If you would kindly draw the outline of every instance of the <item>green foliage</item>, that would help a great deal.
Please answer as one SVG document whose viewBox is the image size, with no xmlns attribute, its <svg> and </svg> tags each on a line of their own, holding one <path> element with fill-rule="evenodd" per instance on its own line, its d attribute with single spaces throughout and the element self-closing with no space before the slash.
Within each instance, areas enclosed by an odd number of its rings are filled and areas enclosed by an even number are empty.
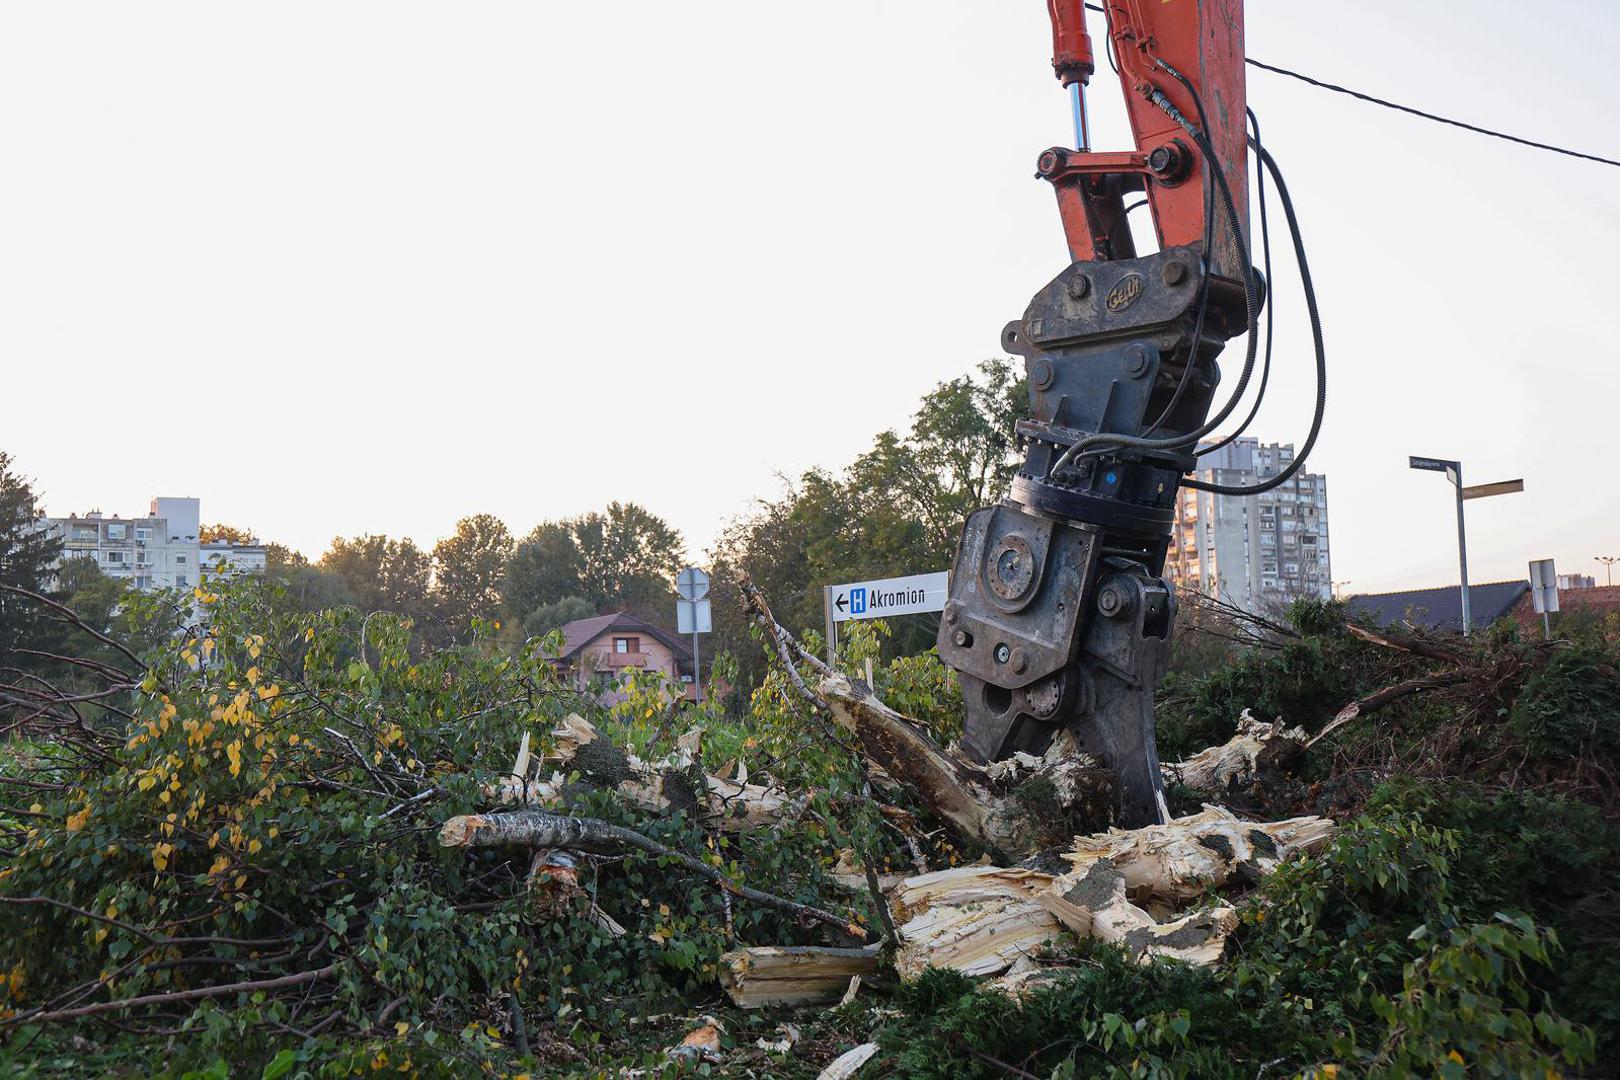
<svg viewBox="0 0 1620 1080">
<path fill-rule="evenodd" d="M 1381 676 L 1402 670 L 1399 659 L 1391 665 L 1389 652 L 1370 658 L 1372 647 L 1345 632 L 1342 605 L 1335 601 L 1298 601 L 1290 607 L 1289 618 L 1301 636 L 1266 647 L 1250 648 L 1225 665 L 1207 673 L 1172 672 L 1161 685 L 1156 718 L 1160 757 L 1172 761 L 1231 738 L 1244 708 L 1261 721 L 1281 720 L 1313 730 L 1320 728 L 1339 708 L 1362 691 L 1369 668 Z"/>
<path fill-rule="evenodd" d="M 42 593 L 46 591 L 52 565 L 63 550 L 61 539 L 40 528 L 38 518 L 42 512 L 30 482 L 15 470 L 12 457 L 0 450 L 0 584 Z M 44 618 L 30 601 L 0 589 L 0 657 L 9 657 L 14 649 L 39 640 L 47 633 Z"/>
<path fill-rule="evenodd" d="M 410 539 L 393 539 L 380 535 L 363 535 L 350 539 L 336 538 L 317 564 L 323 570 L 336 575 L 343 583 L 356 606 L 364 612 L 387 611 L 415 618 L 428 614 L 433 565 L 432 556 L 420 549 Z"/>
<path fill-rule="evenodd" d="M 545 628 L 588 615 L 626 610 L 660 626 L 670 621 L 674 597 L 672 583 L 684 560 L 682 537 L 671 525 L 637 504 L 611 502 L 605 510 L 559 521 L 541 523 L 515 547 L 506 569 L 503 597 L 506 612 L 526 627 Z"/>
<path fill-rule="evenodd" d="M 434 595 L 443 618 L 454 633 L 467 633 L 475 618 L 489 618 L 500 610 L 501 590 L 513 543 L 506 525 L 492 515 L 480 514 L 459 520 L 454 535 L 438 542 L 432 551 Z"/>
<path fill-rule="evenodd" d="M 1456 1076 L 1469 1075 L 1544 1076 L 1594 1061 L 1594 1034 L 1552 1010 L 1537 982 L 1555 964 L 1556 937 L 1523 916 L 1498 915 L 1465 922 L 1467 898 L 1455 878 L 1458 837 L 1412 818 L 1391 814 L 1355 821 L 1322 854 L 1286 863 L 1244 910 L 1234 961 L 1208 970 L 1162 961 L 1144 965 L 1099 942 L 1082 945 L 1079 966 L 1017 1000 L 952 973 L 933 971 L 900 993 L 905 1015 L 884 1028 L 880 1039 L 902 1078 L 999 1077 L 1008 1065 L 1045 1077 L 1248 1077 L 1274 1070 L 1281 1075 Z"/>
<path fill-rule="evenodd" d="M 1594 755 L 1620 757 L 1620 670 L 1613 648 L 1580 645 L 1555 652 L 1544 666 L 1533 674 L 1511 710 L 1510 725 L 1537 758 L 1554 759 Z"/>
<path fill-rule="evenodd" d="M 67 746 L 11 744 L 0 760 L 0 781 L 25 778 L 33 804 L 0 821 L 18 848 L 0 870 L 0 902 L 9 930 L 0 943 L 0 1020 L 76 993 L 97 1001 L 334 967 L 298 995 L 228 995 L 197 1008 L 171 1060 L 172 1075 L 285 1061 L 276 1025 L 307 1026 L 332 1013 L 332 1031 L 367 1032 L 384 1009 L 401 1032 L 356 1043 L 319 1043 L 309 1076 L 339 1061 L 412 1060 L 428 1075 L 469 1075 L 468 1058 L 514 1061 L 498 1028 L 508 994 L 536 1015 L 570 1026 L 581 1040 L 615 1038 L 625 1016 L 714 994 L 718 953 L 736 941 L 821 942 L 826 934 L 764 907 L 734 901 L 682 869 L 640 852 L 592 867 L 588 893 L 630 932 L 613 938 L 580 911 L 526 924 L 525 860 L 506 850 L 445 850 L 435 842 L 438 822 L 488 805 L 480 786 L 506 772 L 522 733 L 543 734 L 570 710 L 589 714 L 609 736 L 657 760 L 693 724 L 707 728 L 711 769 L 736 756 L 756 771 L 772 764 L 763 744 L 805 740 L 804 715 L 784 696 L 759 695 L 743 724 L 726 717 L 717 701 L 696 710 L 672 700 L 671 687 L 643 676 L 611 715 L 560 685 L 540 641 L 511 657 L 490 649 L 477 620 L 471 645 L 412 655 L 408 621 L 347 610 L 288 614 L 277 607 L 275 583 L 250 579 L 196 591 L 207 618 L 187 636 L 149 638 L 127 718 L 102 716 L 91 754 Z M 792 761 L 814 797 L 802 823 L 752 835 L 714 834 L 681 812 L 650 818 L 609 792 L 573 791 L 571 810 L 635 827 L 765 890 L 818 905 L 844 904 L 829 875 L 843 848 L 890 856 L 846 756 L 835 746 Z M 128 597 L 130 616 L 158 617 L 162 598 Z M 488 1029 L 488 1045 L 468 1049 L 457 1034 Z M 869 900 L 848 906 L 853 919 L 873 922 Z"/>
<path fill-rule="evenodd" d="M 721 536 L 712 557 L 716 644 L 744 658 L 743 676 L 755 685 L 764 675 L 764 663 L 757 649 L 746 649 L 750 626 L 735 604 L 737 581 L 746 572 L 768 597 L 779 622 L 793 631 L 822 627 L 822 585 L 947 568 L 951 563 L 966 515 L 1004 495 L 1018 464 L 1011 433 L 1016 419 L 1027 414 L 1027 391 L 1011 360 L 997 359 L 981 363 L 975 373 L 939 384 L 923 399 L 907 434 L 887 430 L 841 474 L 814 469 L 789 482 L 778 499 L 760 501 L 754 514 L 733 523 Z M 933 646 L 938 621 L 922 617 L 897 620 L 884 648 L 885 656 L 913 655 Z"/>
</svg>

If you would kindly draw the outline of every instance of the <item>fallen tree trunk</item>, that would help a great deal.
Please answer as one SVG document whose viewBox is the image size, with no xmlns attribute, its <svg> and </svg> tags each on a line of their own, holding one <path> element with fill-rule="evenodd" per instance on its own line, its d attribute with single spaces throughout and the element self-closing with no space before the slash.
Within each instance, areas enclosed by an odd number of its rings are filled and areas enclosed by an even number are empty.
<svg viewBox="0 0 1620 1080">
<path fill-rule="evenodd" d="M 733 1002 L 744 1009 L 771 1006 L 794 1006 L 835 1001 L 844 994 L 852 978 L 868 974 L 876 969 L 879 950 L 876 946 L 855 949 L 804 946 L 800 947 L 748 947 L 725 952 L 721 957 L 720 974 L 722 987 Z"/>
<path fill-rule="evenodd" d="M 1239 719 L 1236 735 L 1224 744 L 1203 750 L 1183 761 L 1165 765 L 1163 769 L 1167 782 L 1177 782 L 1204 794 L 1221 795 L 1250 783 L 1263 773 L 1282 769 L 1303 753 L 1306 746 L 1306 732 L 1301 727 L 1287 728 L 1282 722 L 1268 723 L 1256 720 L 1246 708 Z"/>
<path fill-rule="evenodd" d="M 701 860 L 664 845 L 636 831 L 598 819 L 555 814 L 540 810 L 525 810 L 512 812 L 450 817 L 441 828 L 440 845 L 450 847 L 478 847 L 513 846 L 607 853 L 633 848 L 674 861 L 687 870 L 713 882 L 735 896 L 833 927 L 858 938 L 862 932 L 851 918 L 745 886 Z"/>
<path fill-rule="evenodd" d="M 868 684 L 849 679 L 807 651 L 776 622 L 763 595 L 745 576 L 740 585 L 745 608 L 767 637 L 772 652 L 796 693 L 814 709 L 829 715 L 841 731 L 852 735 L 864 767 L 880 771 L 912 792 L 961 839 L 988 848 L 1011 863 L 1041 848 L 1049 825 L 1069 819 L 1096 828 L 1112 819 L 1112 775 L 1092 759 L 1078 752 L 1071 739 L 1057 739 L 1043 759 L 1026 755 L 1010 769 L 987 770 L 952 748 L 941 748 L 921 725 L 883 704 Z M 801 663 L 820 679 L 813 690 L 797 668 Z"/>
<path fill-rule="evenodd" d="M 836 673 L 827 673 L 814 692 L 841 728 L 853 735 L 862 754 L 899 783 L 908 787 L 962 838 L 989 849 L 1007 861 L 1015 861 L 1041 848 L 1046 819 L 1068 815 L 1099 825 L 1109 820 L 1112 804 L 1111 776 L 1093 760 L 1076 752 L 1068 739 L 1057 741 L 1044 759 L 1022 754 L 1019 761 L 984 769 L 954 750 L 940 747 L 921 727 L 881 702 L 868 686 Z M 1031 801 L 1022 795 L 1039 790 L 1040 813 L 1032 812 Z"/>
</svg>

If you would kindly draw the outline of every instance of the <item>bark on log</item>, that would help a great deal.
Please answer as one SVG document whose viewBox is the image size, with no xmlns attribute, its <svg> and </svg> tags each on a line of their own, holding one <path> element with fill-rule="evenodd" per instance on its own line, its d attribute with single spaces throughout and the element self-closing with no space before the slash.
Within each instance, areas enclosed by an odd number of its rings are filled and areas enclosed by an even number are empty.
<svg viewBox="0 0 1620 1080">
<path fill-rule="evenodd" d="M 1333 821 L 1319 817 L 1305 817 L 1270 823 L 1246 822 L 1221 807 L 1207 805 L 1201 813 L 1134 830 L 1112 829 L 1103 834 L 1076 838 L 1073 850 L 1064 857 L 1075 869 L 1059 881 L 1060 892 L 1096 863 L 1108 862 L 1118 871 L 1131 897 L 1138 901 L 1159 900 L 1178 905 L 1234 881 L 1252 884 L 1293 853 L 1315 851 L 1327 843 L 1337 831 Z"/>
<path fill-rule="evenodd" d="M 1011 863 L 1040 848 L 1040 824 L 1017 793 L 1038 780 L 1054 802 L 1045 812 L 1057 814 L 1111 806 L 1108 775 L 1095 762 L 1076 753 L 1067 741 L 1057 743 L 1044 760 L 1025 755 L 1010 765 L 999 763 L 994 772 L 979 766 L 955 750 L 941 747 L 918 725 L 881 702 L 866 685 L 835 673 L 823 677 L 815 693 L 842 729 L 853 735 L 862 754 L 902 785 L 909 788 L 960 837 L 987 848 Z"/>
<path fill-rule="evenodd" d="M 501 813 L 452 817 L 441 827 L 440 845 L 450 847 L 516 846 L 607 853 L 632 848 L 675 861 L 689 871 L 716 883 L 732 895 L 836 928 L 853 936 L 861 936 L 858 926 L 850 918 L 745 886 L 701 860 L 662 844 L 634 830 L 597 819 L 554 814 L 539 809 Z"/>
<path fill-rule="evenodd" d="M 851 979 L 875 971 L 879 952 L 876 946 L 856 949 L 804 946 L 800 947 L 747 947 L 725 952 L 721 958 L 720 972 L 722 988 L 737 1006 L 750 1009 L 768 1006 L 795 1006 L 836 1001 L 845 993 Z"/>
<path fill-rule="evenodd" d="M 696 813 L 705 825 L 725 831 L 745 831 L 772 825 L 799 812 L 805 800 L 791 799 L 765 786 L 698 772 L 700 727 L 682 735 L 675 753 L 659 762 L 647 763 L 619 748 L 593 725 L 576 714 L 570 714 L 552 730 L 553 750 L 535 765 L 538 775 L 530 776 L 527 768 L 486 787 L 486 795 L 506 805 L 558 806 L 563 802 L 570 775 L 577 772 L 582 786 L 613 789 L 639 808 L 658 815 L 682 808 Z M 527 764 L 520 749 L 519 764 Z"/>
<path fill-rule="evenodd" d="M 1287 728 L 1282 722 L 1268 723 L 1257 720 L 1245 708 L 1239 720 L 1236 734 L 1227 743 L 1200 751 L 1183 761 L 1164 765 L 1166 782 L 1178 782 L 1196 791 L 1213 795 L 1221 795 L 1250 783 L 1262 773 L 1282 768 L 1302 754 L 1306 744 L 1306 732 L 1301 727 Z"/>
</svg>

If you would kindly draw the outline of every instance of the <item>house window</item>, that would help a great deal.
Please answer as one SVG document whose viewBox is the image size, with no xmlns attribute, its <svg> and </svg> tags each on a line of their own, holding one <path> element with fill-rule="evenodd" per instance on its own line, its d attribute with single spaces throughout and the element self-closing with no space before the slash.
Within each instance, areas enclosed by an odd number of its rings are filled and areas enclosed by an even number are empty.
<svg viewBox="0 0 1620 1080">
<path fill-rule="evenodd" d="M 125 526 L 122 524 L 107 524 L 107 538 L 115 540 L 121 540 L 125 538 Z"/>
<path fill-rule="evenodd" d="M 108 565 L 123 565 L 126 561 L 126 553 L 122 551 L 109 551 L 104 554 Z"/>
<path fill-rule="evenodd" d="M 639 637 L 615 637 L 614 642 L 614 652 L 620 654 L 640 653 Z"/>
<path fill-rule="evenodd" d="M 178 565 L 183 565 L 187 563 L 187 557 L 183 554 L 175 554 L 175 563 Z"/>
<path fill-rule="evenodd" d="M 176 582 L 176 586 L 182 588 L 188 587 L 189 582 L 186 576 L 182 575 L 177 575 L 175 580 Z"/>
<path fill-rule="evenodd" d="M 142 527 L 135 528 L 135 539 L 139 542 L 146 542 L 150 540 L 151 534 L 150 528 Z"/>
</svg>

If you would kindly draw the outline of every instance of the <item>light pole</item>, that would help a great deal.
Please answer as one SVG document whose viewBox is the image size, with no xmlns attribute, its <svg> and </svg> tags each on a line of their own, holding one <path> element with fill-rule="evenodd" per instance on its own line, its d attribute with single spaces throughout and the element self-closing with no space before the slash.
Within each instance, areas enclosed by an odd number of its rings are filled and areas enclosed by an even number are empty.
<svg viewBox="0 0 1620 1080">
<path fill-rule="evenodd" d="M 1409 467 L 1418 470 L 1443 472 L 1455 487 L 1459 557 L 1462 631 L 1465 636 L 1471 633 L 1472 625 L 1467 566 L 1464 507 L 1465 500 L 1524 491 L 1523 479 L 1494 482 L 1464 488 L 1462 481 L 1462 466 L 1460 461 L 1409 456 Z"/>
<path fill-rule="evenodd" d="M 1596 561 L 1606 566 L 1606 586 L 1612 586 L 1612 567 L 1615 562 L 1620 561 L 1620 557 L 1614 556 L 1599 555 L 1594 557 Z"/>
</svg>

